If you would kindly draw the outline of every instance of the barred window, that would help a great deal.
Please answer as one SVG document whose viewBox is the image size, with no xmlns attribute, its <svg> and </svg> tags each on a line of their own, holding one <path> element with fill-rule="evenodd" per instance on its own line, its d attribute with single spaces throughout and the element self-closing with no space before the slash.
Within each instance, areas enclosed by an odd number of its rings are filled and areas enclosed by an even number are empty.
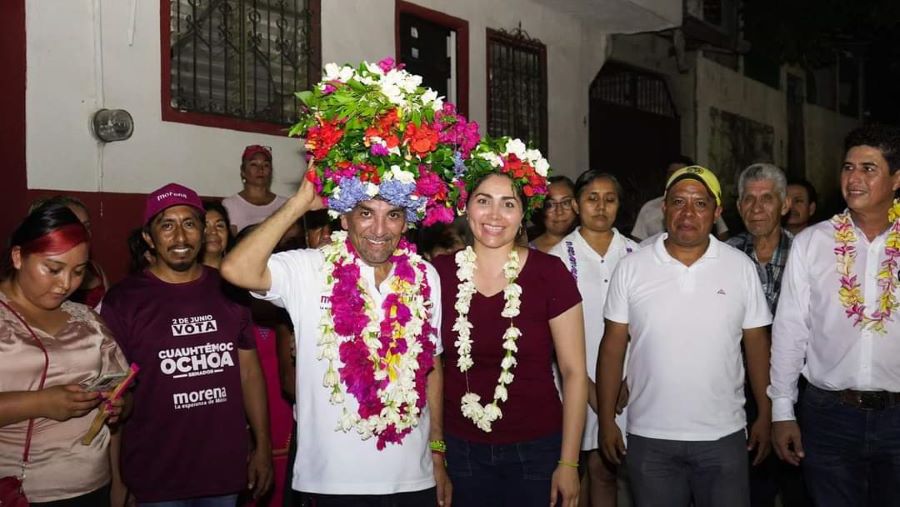
<svg viewBox="0 0 900 507">
<path fill-rule="evenodd" d="M 298 115 L 298 103 L 293 92 L 309 89 L 319 79 L 319 14 L 320 0 L 168 0 L 167 32 L 163 38 L 168 41 L 168 55 L 164 55 L 164 96 L 164 119 L 222 126 L 222 120 L 235 119 L 251 124 L 269 124 L 279 129 L 294 122 Z M 232 128 L 256 131 L 246 125 Z"/>
<path fill-rule="evenodd" d="M 530 38 L 520 27 L 512 32 L 487 29 L 488 76 L 487 107 L 487 131 L 492 136 L 506 135 L 519 138 L 542 151 L 547 157 L 547 91 L 546 46 L 538 40 Z"/>
<path fill-rule="evenodd" d="M 678 117 L 677 112 L 665 81 L 661 76 L 612 62 L 608 62 L 603 68 L 602 72 L 591 86 L 590 97 L 602 102 L 672 118 Z"/>
</svg>

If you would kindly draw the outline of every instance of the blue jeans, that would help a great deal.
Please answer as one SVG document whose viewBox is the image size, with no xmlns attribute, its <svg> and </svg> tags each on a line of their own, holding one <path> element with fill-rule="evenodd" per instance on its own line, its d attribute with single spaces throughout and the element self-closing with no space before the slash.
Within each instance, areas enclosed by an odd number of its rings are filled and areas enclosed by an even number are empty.
<svg viewBox="0 0 900 507">
<path fill-rule="evenodd" d="M 463 507 L 548 507 L 550 500 L 552 475 L 558 464 L 561 448 L 561 433 L 525 442 L 500 445 L 474 443 L 445 435 L 447 447 L 446 457 L 448 473 L 453 485 L 453 505 Z"/>
<path fill-rule="evenodd" d="M 238 494 L 210 497 L 203 497 L 190 499 L 156 502 L 138 503 L 138 507 L 235 507 L 237 503 Z"/>
<path fill-rule="evenodd" d="M 822 507 L 837 506 L 874 506 L 883 507 L 900 506 L 900 405 L 878 410 L 868 410 L 843 404 L 837 393 L 823 390 L 810 385 L 801 400 L 799 417 L 804 452 L 803 469 L 808 489 L 815 505 Z"/>
<path fill-rule="evenodd" d="M 750 506 L 748 464 L 744 429 L 715 441 L 680 441 L 649 438 L 628 434 L 628 454 L 625 462 L 631 483 L 632 494 L 636 507 L 688 507 L 693 499 L 694 507 L 746 507 Z"/>
</svg>

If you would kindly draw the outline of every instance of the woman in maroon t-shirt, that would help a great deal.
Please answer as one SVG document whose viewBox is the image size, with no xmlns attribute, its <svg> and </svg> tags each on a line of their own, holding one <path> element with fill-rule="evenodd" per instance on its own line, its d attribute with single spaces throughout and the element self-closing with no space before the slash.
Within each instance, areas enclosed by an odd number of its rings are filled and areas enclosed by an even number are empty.
<svg viewBox="0 0 900 507">
<path fill-rule="evenodd" d="M 494 171 L 470 183 L 467 216 L 474 243 L 455 256 L 440 256 L 433 262 L 441 278 L 443 310 L 442 335 L 445 356 L 444 377 L 444 406 L 448 472 L 453 484 L 454 505 L 527 506 L 546 506 L 557 501 L 567 507 L 575 507 L 579 488 L 577 467 L 587 396 L 581 298 L 574 280 L 558 258 L 515 245 L 527 209 L 539 204 L 528 200 L 521 191 L 522 181 Z M 563 379 L 562 402 L 554 382 L 552 367 L 555 357 Z"/>
</svg>

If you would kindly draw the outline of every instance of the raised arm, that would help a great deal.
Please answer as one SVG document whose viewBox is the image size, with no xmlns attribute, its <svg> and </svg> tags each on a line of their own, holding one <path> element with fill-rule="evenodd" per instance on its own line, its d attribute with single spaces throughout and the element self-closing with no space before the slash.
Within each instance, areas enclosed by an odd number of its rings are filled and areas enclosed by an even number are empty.
<svg viewBox="0 0 900 507">
<path fill-rule="evenodd" d="M 227 280 L 240 287 L 255 291 L 267 291 L 271 286 L 271 278 L 267 263 L 269 257 L 283 234 L 306 212 L 322 208 L 321 199 L 316 196 L 313 184 L 304 178 L 300 188 L 280 209 L 262 223 L 231 251 L 225 256 L 220 269 L 221 275 Z"/>
</svg>

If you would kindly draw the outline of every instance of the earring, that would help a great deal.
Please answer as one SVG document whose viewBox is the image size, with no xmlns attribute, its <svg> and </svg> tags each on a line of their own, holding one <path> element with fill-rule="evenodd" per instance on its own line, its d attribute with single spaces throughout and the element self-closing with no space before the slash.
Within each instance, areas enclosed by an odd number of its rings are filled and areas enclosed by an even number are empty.
<svg viewBox="0 0 900 507">
<path fill-rule="evenodd" d="M 247 182 L 246 178 L 242 177 L 241 176 L 241 180 L 242 184 L 245 184 Z"/>
</svg>

